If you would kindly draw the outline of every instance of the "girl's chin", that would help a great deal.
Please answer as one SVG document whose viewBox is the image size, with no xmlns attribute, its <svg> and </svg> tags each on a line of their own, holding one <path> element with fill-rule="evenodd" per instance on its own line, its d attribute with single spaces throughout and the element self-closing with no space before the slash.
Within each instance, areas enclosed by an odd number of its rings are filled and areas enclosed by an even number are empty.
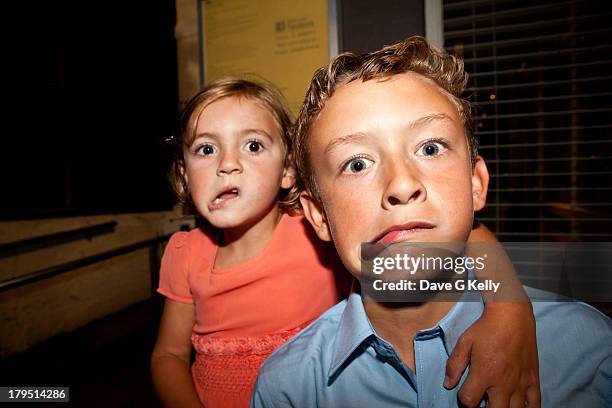
<svg viewBox="0 0 612 408">
<path fill-rule="evenodd" d="M 219 214 L 211 216 L 207 221 L 216 228 L 223 230 L 243 230 L 248 229 L 259 222 L 246 217 L 242 214 L 226 214 L 222 216 Z"/>
<path fill-rule="evenodd" d="M 242 227 L 244 227 L 244 222 L 240 222 L 235 220 L 220 219 L 216 219 L 212 217 L 207 221 L 216 228 L 223 230 L 228 229 L 236 229 Z"/>
</svg>

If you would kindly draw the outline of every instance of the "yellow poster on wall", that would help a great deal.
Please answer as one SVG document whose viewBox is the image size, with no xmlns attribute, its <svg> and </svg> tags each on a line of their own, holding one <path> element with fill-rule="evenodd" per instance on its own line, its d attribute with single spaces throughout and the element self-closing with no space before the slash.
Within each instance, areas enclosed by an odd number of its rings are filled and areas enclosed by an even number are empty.
<svg viewBox="0 0 612 408">
<path fill-rule="evenodd" d="M 202 0 L 202 14 L 204 67 L 205 83 L 229 75 L 262 78 L 273 83 L 282 92 L 294 114 L 299 110 L 311 78 L 315 70 L 327 63 L 329 57 L 327 0 Z"/>
</svg>

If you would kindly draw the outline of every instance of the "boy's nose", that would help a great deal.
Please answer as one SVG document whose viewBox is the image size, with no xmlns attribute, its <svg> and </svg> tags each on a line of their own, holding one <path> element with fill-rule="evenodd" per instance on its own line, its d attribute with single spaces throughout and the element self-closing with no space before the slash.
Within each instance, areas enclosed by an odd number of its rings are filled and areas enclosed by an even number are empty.
<svg viewBox="0 0 612 408">
<path fill-rule="evenodd" d="M 228 152 L 221 155 L 220 161 L 218 166 L 217 173 L 218 176 L 227 175 L 234 173 L 241 173 L 243 169 L 240 161 L 237 155 Z"/>
<path fill-rule="evenodd" d="M 417 174 L 410 168 L 409 164 L 403 163 L 397 163 L 387 169 L 388 174 L 386 187 L 384 192 L 382 205 L 385 209 L 390 210 L 398 205 L 407 204 L 414 202 L 424 201 L 426 197 L 426 191 Z"/>
</svg>

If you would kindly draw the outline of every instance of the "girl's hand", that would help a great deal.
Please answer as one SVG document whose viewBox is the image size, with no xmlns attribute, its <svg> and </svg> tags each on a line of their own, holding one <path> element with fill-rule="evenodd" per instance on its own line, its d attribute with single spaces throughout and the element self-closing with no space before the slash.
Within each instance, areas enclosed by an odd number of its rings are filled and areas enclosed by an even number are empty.
<svg viewBox="0 0 612 408">
<path fill-rule="evenodd" d="M 446 375 L 444 386 L 450 389 L 457 385 L 469 362 L 470 371 L 459 393 L 460 402 L 469 407 L 477 406 L 486 392 L 488 399 L 487 407 L 501 407 L 540 407 L 539 373 L 535 323 L 531 302 L 487 302 L 483 315 L 459 339 L 447 363 Z"/>
</svg>

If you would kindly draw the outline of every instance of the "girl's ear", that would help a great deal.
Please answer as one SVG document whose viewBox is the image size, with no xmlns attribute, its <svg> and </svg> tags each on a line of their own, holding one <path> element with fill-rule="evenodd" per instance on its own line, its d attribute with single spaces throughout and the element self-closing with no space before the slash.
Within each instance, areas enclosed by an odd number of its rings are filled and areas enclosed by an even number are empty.
<svg viewBox="0 0 612 408">
<path fill-rule="evenodd" d="M 294 185 L 296 181 L 296 172 L 293 166 L 289 164 L 287 165 L 286 165 L 283 171 L 281 183 L 281 188 L 285 189 L 289 189 L 294 186 Z"/>
<path fill-rule="evenodd" d="M 186 186 L 188 185 L 188 177 L 186 167 L 184 160 L 182 161 L 180 161 L 177 165 L 177 172 L 179 173 L 179 177 L 183 179 Z"/>
<path fill-rule="evenodd" d="M 313 227 L 318 237 L 325 241 L 330 241 L 332 239 L 324 210 L 319 207 L 319 206 L 312 196 L 306 192 L 302 192 L 300 195 L 300 202 L 304 211 L 304 215 Z"/>
<path fill-rule="evenodd" d="M 489 173 L 483 158 L 481 156 L 477 156 L 475 162 L 472 172 L 472 183 L 473 205 L 473 210 L 477 211 L 481 209 L 485 206 L 489 179 Z"/>
</svg>

